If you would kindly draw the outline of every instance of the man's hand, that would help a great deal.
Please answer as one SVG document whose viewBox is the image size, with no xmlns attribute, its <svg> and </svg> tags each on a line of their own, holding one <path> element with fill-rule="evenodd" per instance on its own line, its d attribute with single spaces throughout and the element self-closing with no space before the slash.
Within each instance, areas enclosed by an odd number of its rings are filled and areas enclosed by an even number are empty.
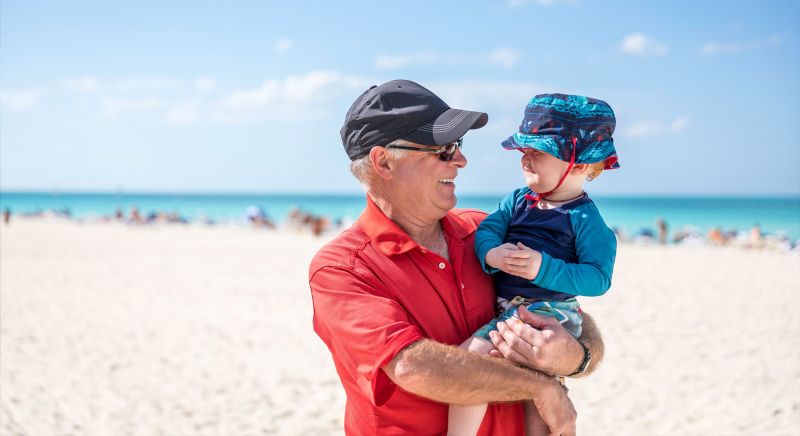
<svg viewBox="0 0 800 436">
<path fill-rule="evenodd" d="M 504 260 L 503 265 L 500 269 L 509 274 L 521 277 L 531 281 L 538 275 L 542 261 L 542 257 L 541 253 L 526 246 L 520 242 L 515 245 L 516 251 L 507 250 Z"/>
<path fill-rule="evenodd" d="M 501 245 L 493 248 L 488 251 L 485 257 L 485 263 L 493 268 L 504 270 L 504 261 L 508 254 L 509 253 L 518 251 L 518 248 L 513 244 L 509 243 L 505 243 Z"/>
<path fill-rule="evenodd" d="M 571 401 L 562 387 L 557 385 L 546 389 L 542 392 L 533 400 L 539 414 L 547 425 L 551 436 L 576 436 L 576 422 L 577 414 Z"/>
<path fill-rule="evenodd" d="M 527 367 L 552 375 L 570 375 L 580 366 L 584 356 L 584 351 L 580 344 L 553 318 L 535 314 L 520 306 L 518 312 L 521 321 L 513 318 L 505 322 L 498 323 L 497 330 L 489 333 L 496 350 L 491 351 L 490 355 L 497 357 L 504 357 L 509 360 Z"/>
</svg>

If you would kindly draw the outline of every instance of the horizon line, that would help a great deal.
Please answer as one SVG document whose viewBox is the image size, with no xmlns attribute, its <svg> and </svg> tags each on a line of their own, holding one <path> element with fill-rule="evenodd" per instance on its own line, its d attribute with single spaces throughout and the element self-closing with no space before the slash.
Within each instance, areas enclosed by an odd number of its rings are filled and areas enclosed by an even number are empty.
<svg viewBox="0 0 800 436">
<path fill-rule="evenodd" d="M 121 196 L 132 195 L 183 196 L 217 195 L 222 196 L 260 196 L 264 195 L 285 196 L 348 196 L 367 195 L 362 191 L 284 191 L 280 190 L 272 191 L 208 191 L 190 190 L 182 191 L 178 190 L 172 191 L 166 190 L 162 191 L 156 190 L 83 190 L 79 189 L 71 190 L 14 189 L 0 189 L 0 194 L 35 194 L 56 196 L 61 195 L 117 195 Z M 800 193 L 769 193 L 761 195 L 749 194 L 711 192 L 703 193 L 665 193 L 661 192 L 641 193 L 632 193 L 609 193 L 591 194 L 595 197 L 603 198 L 626 197 L 685 198 L 744 198 L 749 199 L 764 198 L 775 199 L 779 198 L 800 200 Z M 459 192 L 456 196 L 505 196 L 508 192 Z"/>
</svg>

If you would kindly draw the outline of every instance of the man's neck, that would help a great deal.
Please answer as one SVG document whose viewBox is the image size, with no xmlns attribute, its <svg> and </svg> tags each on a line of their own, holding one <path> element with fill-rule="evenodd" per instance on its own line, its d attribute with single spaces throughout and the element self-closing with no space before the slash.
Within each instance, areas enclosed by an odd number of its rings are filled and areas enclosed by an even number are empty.
<svg viewBox="0 0 800 436">
<path fill-rule="evenodd" d="M 439 253 L 443 257 L 447 257 L 447 246 L 442 247 L 443 236 L 443 230 L 438 219 L 431 219 L 421 218 L 417 216 L 411 215 L 400 209 L 393 206 L 391 202 L 381 197 L 370 194 L 370 196 L 378 208 L 390 219 L 396 224 L 420 245 L 435 251 Z"/>
</svg>

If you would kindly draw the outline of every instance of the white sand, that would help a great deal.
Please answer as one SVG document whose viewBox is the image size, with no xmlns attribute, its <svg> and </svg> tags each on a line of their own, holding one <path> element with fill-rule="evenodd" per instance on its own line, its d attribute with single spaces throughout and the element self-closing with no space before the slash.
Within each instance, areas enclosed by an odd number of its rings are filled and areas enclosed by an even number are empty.
<svg viewBox="0 0 800 436">
<path fill-rule="evenodd" d="M 207 228 L 184 225 L 148 228 L 35 220 L 16 220 L 0 229 L 0 435 L 90 434 L 95 435 L 152 435 L 341 434 L 344 397 L 327 351 L 312 331 L 307 263 L 325 239 L 240 228 Z M 583 302 L 600 324 L 607 343 L 607 359 L 598 374 L 569 383 L 579 415 L 579 435 L 724 434 L 800 434 L 800 267 L 800 256 L 729 249 L 622 246 L 612 289 L 607 296 Z"/>
</svg>

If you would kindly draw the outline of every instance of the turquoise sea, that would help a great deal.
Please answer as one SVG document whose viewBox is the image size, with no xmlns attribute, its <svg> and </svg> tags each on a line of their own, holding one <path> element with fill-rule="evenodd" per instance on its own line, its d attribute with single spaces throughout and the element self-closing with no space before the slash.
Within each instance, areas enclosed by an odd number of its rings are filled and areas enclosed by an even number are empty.
<svg viewBox="0 0 800 436">
<path fill-rule="evenodd" d="M 132 207 L 136 207 L 144 214 L 157 211 L 176 212 L 190 220 L 203 216 L 216 221 L 241 220 L 248 206 L 260 206 L 276 221 L 282 221 L 291 209 L 298 207 L 307 212 L 325 215 L 332 219 L 354 220 L 364 208 L 365 198 L 363 194 L 211 194 L 81 193 L 0 192 L 0 209 L 9 209 L 15 214 L 68 209 L 75 219 L 111 215 L 119 208 L 127 215 Z M 618 227 L 628 234 L 634 234 L 644 228 L 655 229 L 655 219 L 664 218 L 673 231 L 688 225 L 693 226 L 704 232 L 718 226 L 723 230 L 746 230 L 758 223 L 765 233 L 785 232 L 792 240 L 800 239 L 800 197 L 774 197 L 764 198 L 732 197 L 644 197 L 592 196 L 610 227 Z M 490 211 L 504 195 L 475 195 L 461 194 L 458 206 Z"/>
</svg>

